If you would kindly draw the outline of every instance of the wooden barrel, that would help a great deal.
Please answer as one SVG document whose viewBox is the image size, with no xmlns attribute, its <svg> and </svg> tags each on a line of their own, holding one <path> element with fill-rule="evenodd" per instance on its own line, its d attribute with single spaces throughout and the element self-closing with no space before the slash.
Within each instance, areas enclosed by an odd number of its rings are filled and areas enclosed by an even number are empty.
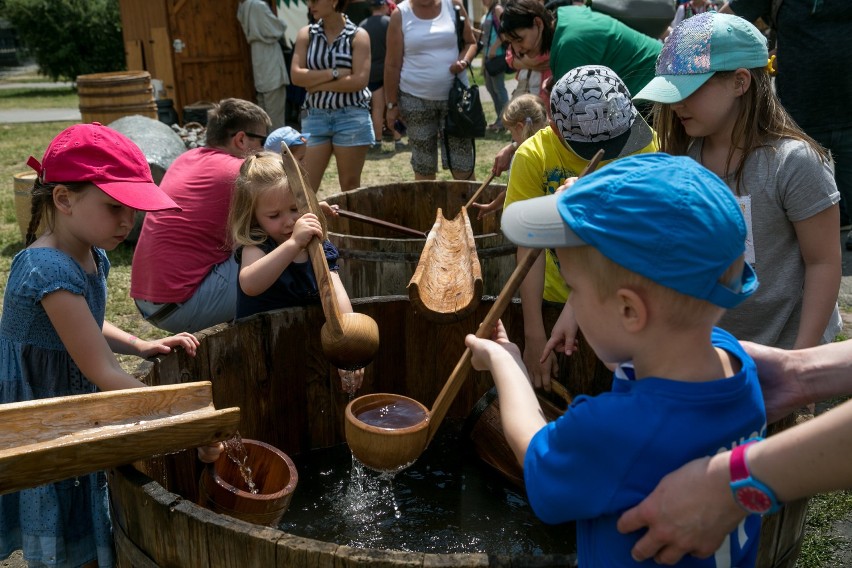
<svg viewBox="0 0 852 568">
<path fill-rule="evenodd" d="M 83 122 L 99 122 L 105 125 L 124 116 L 139 115 L 157 119 L 157 108 L 153 95 L 150 74 L 146 71 L 125 71 L 79 75 L 76 80 L 79 99 L 79 108 Z"/>
<path fill-rule="evenodd" d="M 197 506 L 200 465 L 194 451 L 146 460 L 135 468 L 126 466 L 109 471 L 112 513 L 119 566 L 326 566 L 347 567 L 452 566 L 457 567 L 571 565 L 575 557 L 572 547 L 563 554 L 537 555 L 442 554 L 356 548 L 300 537 L 219 514 Z M 159 358 L 142 379 L 150 385 L 180 383 L 199 377 L 209 378 L 214 384 L 213 400 L 218 409 L 225 402 L 241 408 L 239 432 L 246 437 L 269 443 L 293 457 L 313 449 L 344 443 L 344 412 L 350 397 L 341 391 L 339 374 L 323 358 L 319 331 L 325 322 L 320 305 L 255 315 L 234 325 L 220 325 L 198 333 L 201 343 L 194 358 L 179 350 Z M 441 326 L 417 315 L 406 296 L 353 300 L 355 310 L 367 314 L 378 323 L 382 336 L 381 348 L 365 371 L 364 383 L 359 393 L 386 392 L 403 394 L 431 406 L 464 350 L 464 335 L 474 332 L 493 302 L 485 298 L 475 312 L 461 321 Z M 461 422 L 479 398 L 494 385 L 489 374 L 472 371 L 447 415 Z M 521 304 L 514 302 L 502 318 L 514 340 L 523 338 Z"/>
<path fill-rule="evenodd" d="M 226 454 L 222 454 L 216 462 L 205 467 L 201 477 L 199 493 L 199 504 L 214 511 L 253 523 L 268 526 L 277 526 L 289 506 L 298 481 L 298 474 L 294 463 L 285 453 L 270 445 L 256 440 L 243 439 L 242 443 L 245 450 L 246 466 L 258 493 L 250 492 L 239 465 Z"/>
<path fill-rule="evenodd" d="M 350 297 L 366 297 L 401 294 L 407 295 L 407 285 L 416 269 L 426 238 L 412 238 L 392 230 L 342 217 L 328 218 L 330 240 L 340 251 L 340 277 Z M 478 188 L 481 182 L 443 181 L 417 181 L 366 187 L 327 197 L 326 201 L 343 209 L 425 232 L 432 228 L 439 207 L 447 219 L 453 219 Z M 470 217 L 483 279 L 483 294 L 496 296 L 514 269 L 516 247 L 504 237 L 500 229 L 500 212 L 495 213 L 477 221 L 475 211 Z M 486 189 L 478 200 L 483 203 L 491 201 L 506 186 L 493 184 Z"/>
<path fill-rule="evenodd" d="M 36 177 L 35 172 L 31 171 L 14 174 L 14 201 L 16 217 L 21 235 L 22 242 L 26 239 L 26 234 L 31 218 L 31 193 Z"/>
<path fill-rule="evenodd" d="M 389 550 L 361 549 L 296 536 L 212 512 L 197 505 L 201 466 L 193 450 L 156 458 L 110 470 L 111 508 L 119 566 L 321 566 L 352 567 L 449 566 L 457 567 L 574 565 L 573 550 L 553 555 L 434 554 Z M 198 333 L 201 343 L 194 358 L 179 350 L 159 358 L 141 378 L 150 385 L 177 384 L 204 378 L 214 382 L 213 400 L 216 408 L 241 407 L 240 433 L 272 445 L 293 456 L 344 442 L 344 412 L 350 397 L 341 391 L 339 374 L 323 358 L 319 332 L 325 320 L 320 305 L 258 314 L 233 325 L 220 325 Z M 461 321 L 440 325 L 417 315 L 407 297 L 390 296 L 353 300 L 354 309 L 372 317 L 379 325 L 382 346 L 366 370 L 360 394 L 383 392 L 403 394 L 431 406 L 464 350 L 464 336 L 474 332 L 494 302 L 486 297 L 474 313 Z M 797 530 L 801 520 L 784 513 L 765 518 L 759 558 L 772 558 L 757 565 L 773 568 L 792 567 L 798 552 Z M 571 394 L 593 394 L 610 389 L 611 377 L 587 348 L 569 357 L 566 384 Z M 489 374 L 471 370 L 447 416 L 462 420 L 493 385 Z M 509 305 L 502 319 L 513 342 L 523 342 L 523 317 L 518 300 Z M 766 547 L 791 555 L 786 559 L 778 555 L 764 556 Z M 545 318 L 555 318 L 555 308 L 545 307 Z"/>
</svg>

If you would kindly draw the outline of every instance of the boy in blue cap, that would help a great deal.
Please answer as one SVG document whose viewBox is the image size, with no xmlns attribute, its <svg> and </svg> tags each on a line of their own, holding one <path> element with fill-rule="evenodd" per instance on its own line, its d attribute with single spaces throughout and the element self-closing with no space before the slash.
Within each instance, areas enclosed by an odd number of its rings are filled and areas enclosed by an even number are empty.
<svg viewBox="0 0 852 568">
<path fill-rule="evenodd" d="M 491 371 L 501 400 L 501 420 L 508 441 L 523 468 L 528 499 L 535 513 L 547 523 L 577 521 L 579 566 L 635 566 L 630 551 L 640 534 L 620 535 L 615 526 L 620 513 L 644 499 L 664 475 L 691 460 L 726 450 L 765 433 L 766 417 L 754 363 L 731 335 L 714 326 L 724 311 L 744 301 L 758 286 L 752 267 L 742 261 L 747 229 L 735 199 L 723 181 L 690 158 L 654 153 L 622 158 L 579 180 L 565 192 L 512 204 L 503 212 L 502 225 L 505 235 L 517 245 L 530 248 L 555 248 L 580 329 L 600 359 L 615 368 L 612 391 L 595 397 L 577 396 L 562 418 L 546 424 L 519 354 L 499 323 L 491 341 L 468 336 L 465 343 L 472 350 L 474 368 Z M 683 566 L 754 566 L 761 520 L 753 514 L 745 520 L 711 559 L 685 558 Z"/>
<path fill-rule="evenodd" d="M 289 147 L 295 159 L 301 163 L 306 151 L 307 139 L 311 136 L 306 133 L 301 133 L 297 130 L 289 126 L 283 126 L 273 131 L 267 138 L 264 143 L 264 149 L 279 154 L 281 153 L 282 145 Z"/>
</svg>

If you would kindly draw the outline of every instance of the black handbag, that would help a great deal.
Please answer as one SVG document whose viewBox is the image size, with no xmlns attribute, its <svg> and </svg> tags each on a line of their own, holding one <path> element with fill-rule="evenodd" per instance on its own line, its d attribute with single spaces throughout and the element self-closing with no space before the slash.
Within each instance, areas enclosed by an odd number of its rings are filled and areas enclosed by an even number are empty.
<svg viewBox="0 0 852 568">
<path fill-rule="evenodd" d="M 484 65 L 486 72 L 491 76 L 495 76 L 509 72 L 510 70 L 506 61 L 505 56 L 499 56 L 485 60 Z"/>
<path fill-rule="evenodd" d="M 445 122 L 444 132 L 448 135 L 463 138 L 480 138 L 485 136 L 486 126 L 486 119 L 480 97 L 478 86 L 474 83 L 467 88 L 458 77 L 454 77 L 453 84 L 448 96 L 448 110 Z"/>
<path fill-rule="evenodd" d="M 469 139 L 484 137 L 487 124 L 479 93 L 478 87 L 470 73 L 471 85 L 468 87 L 455 75 L 448 97 L 448 110 L 445 120 L 444 131 L 445 137 L 450 136 Z M 462 34 L 463 21 L 456 5 L 456 28 L 459 41 L 463 46 Z"/>
</svg>

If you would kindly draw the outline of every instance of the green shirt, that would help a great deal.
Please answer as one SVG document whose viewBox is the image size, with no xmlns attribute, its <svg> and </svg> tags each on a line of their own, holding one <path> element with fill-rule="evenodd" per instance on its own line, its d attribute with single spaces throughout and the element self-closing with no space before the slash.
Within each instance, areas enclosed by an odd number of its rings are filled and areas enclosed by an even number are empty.
<svg viewBox="0 0 852 568">
<path fill-rule="evenodd" d="M 585 65 L 603 65 L 613 70 L 623 81 L 632 95 L 638 92 L 654 77 L 656 61 L 662 46 L 661 42 L 637 31 L 609 16 L 592 10 L 584 6 L 565 6 L 557 9 L 557 19 L 550 54 L 550 65 L 555 82 L 572 69 Z"/>
</svg>

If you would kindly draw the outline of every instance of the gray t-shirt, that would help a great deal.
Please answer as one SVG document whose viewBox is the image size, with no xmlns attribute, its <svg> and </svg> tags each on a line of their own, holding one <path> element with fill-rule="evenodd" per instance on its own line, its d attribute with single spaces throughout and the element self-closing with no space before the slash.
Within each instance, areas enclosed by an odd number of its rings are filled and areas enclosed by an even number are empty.
<svg viewBox="0 0 852 568">
<path fill-rule="evenodd" d="M 736 190 L 736 181 L 733 175 L 724 180 L 740 202 L 748 229 L 745 259 L 755 268 L 760 284 L 755 294 L 735 309 L 727 311 L 718 325 L 740 339 L 783 348 L 792 348 L 795 342 L 801 316 L 805 267 L 793 223 L 807 219 L 837 203 L 840 198 L 831 170 L 805 143 L 791 139 L 786 139 L 757 150 L 748 158 L 740 191 Z M 826 322 L 827 336 L 832 337 L 840 330 L 839 312 L 836 308 L 830 322 Z M 690 148 L 687 154 L 700 161 L 702 142 L 699 138 Z"/>
</svg>

